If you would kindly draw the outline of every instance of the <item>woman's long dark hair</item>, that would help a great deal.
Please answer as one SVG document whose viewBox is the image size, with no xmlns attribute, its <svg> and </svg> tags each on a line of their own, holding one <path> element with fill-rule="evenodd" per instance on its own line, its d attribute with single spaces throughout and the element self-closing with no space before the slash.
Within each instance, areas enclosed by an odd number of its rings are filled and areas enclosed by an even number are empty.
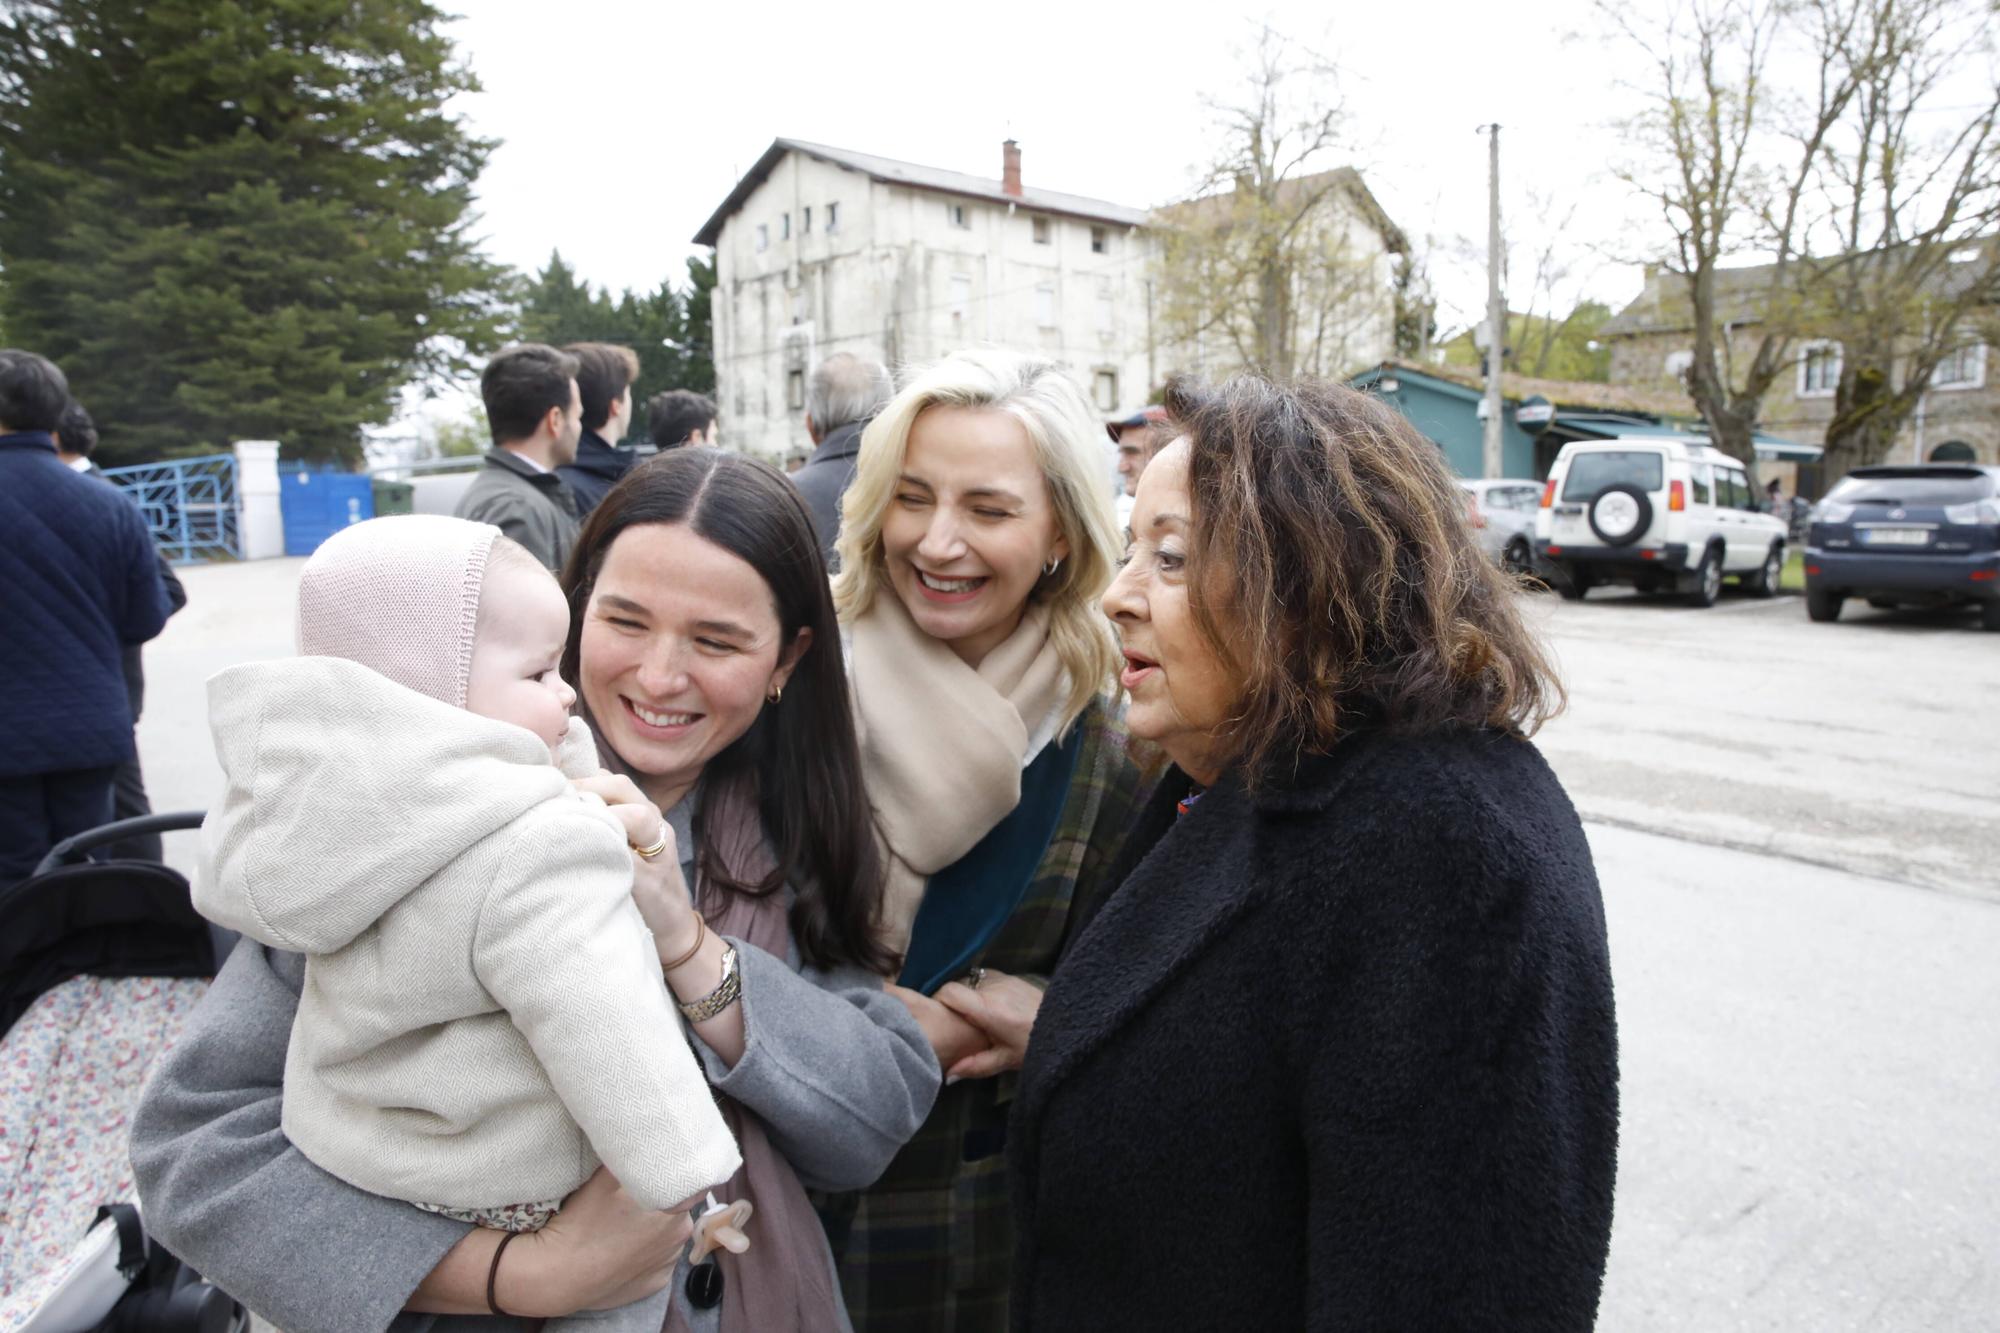
<svg viewBox="0 0 2000 1333">
<path fill-rule="evenodd" d="M 819 967 L 851 962 L 888 975 L 897 961 L 873 934 L 883 884 L 828 577 L 807 509 L 789 481 L 771 466 L 731 453 L 703 448 L 668 451 L 632 469 L 591 512 L 560 580 L 572 613 L 562 665 L 564 677 L 580 690 L 580 638 L 585 613 L 604 560 L 618 536 L 633 526 L 685 524 L 697 535 L 750 564 L 771 590 L 781 626 L 781 645 L 791 645 L 802 628 L 813 636 L 776 705 L 767 705 L 743 735 L 709 760 L 703 771 L 704 799 L 694 821 L 700 872 L 705 884 L 760 897 L 790 881 L 797 893 L 789 921 L 803 959 Z M 776 870 L 762 883 L 744 883 L 731 874 L 706 826 L 708 810 L 732 795 L 753 800 L 776 857 Z"/>
</svg>

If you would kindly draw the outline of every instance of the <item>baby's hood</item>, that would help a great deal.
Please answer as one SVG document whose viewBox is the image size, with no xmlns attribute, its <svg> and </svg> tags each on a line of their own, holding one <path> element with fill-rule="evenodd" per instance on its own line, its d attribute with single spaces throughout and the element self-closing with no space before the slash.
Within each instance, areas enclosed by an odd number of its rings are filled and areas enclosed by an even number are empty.
<svg viewBox="0 0 2000 1333">
<path fill-rule="evenodd" d="M 527 729 L 466 712 L 343 658 L 305 657 L 231 667 L 208 681 L 211 730 L 226 780 L 226 793 L 205 819 L 194 901 L 204 915 L 267 944 L 317 954 L 342 947 L 432 876 L 536 806 L 569 791 L 544 741 Z M 561 757 L 579 776 L 596 770 L 587 728 L 573 720 Z"/>
</svg>

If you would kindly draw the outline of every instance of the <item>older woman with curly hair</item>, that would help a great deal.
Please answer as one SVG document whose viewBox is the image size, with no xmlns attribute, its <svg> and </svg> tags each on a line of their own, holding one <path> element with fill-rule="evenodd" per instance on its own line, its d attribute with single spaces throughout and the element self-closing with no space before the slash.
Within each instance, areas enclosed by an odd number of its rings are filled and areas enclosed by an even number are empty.
<svg viewBox="0 0 2000 1333">
<path fill-rule="evenodd" d="M 1017 1329 L 1588 1328 L 1595 1318 L 1610 1232 L 1617 1124 L 1616 1032 L 1601 898 L 1579 818 L 1528 736 L 1560 705 L 1560 690 L 1504 579 L 1485 563 L 1465 527 L 1461 499 L 1435 448 L 1381 402 L 1333 385 L 1278 386 L 1246 377 L 1210 394 L 1176 385 L 1168 404 L 1183 433 L 1141 479 L 1125 564 L 1102 604 L 1121 635 L 1130 732 L 1163 745 L 1177 765 L 1121 857 L 1129 874 L 1075 939 L 1039 1008 L 1009 1136 L 1018 1242 L 1014 1307 Z"/>
</svg>

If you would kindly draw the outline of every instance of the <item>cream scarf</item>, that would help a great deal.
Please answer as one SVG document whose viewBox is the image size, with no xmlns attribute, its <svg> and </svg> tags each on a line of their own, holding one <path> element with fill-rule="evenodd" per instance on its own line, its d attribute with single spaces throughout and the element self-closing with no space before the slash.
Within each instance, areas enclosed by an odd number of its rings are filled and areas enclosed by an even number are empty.
<svg viewBox="0 0 2000 1333">
<path fill-rule="evenodd" d="M 885 944 L 904 952 L 929 876 L 959 860 L 1019 803 L 1022 768 L 1054 733 L 1052 723 L 1069 690 L 1068 677 L 1048 637 L 1050 615 L 1046 606 L 1030 605 L 1016 630 L 973 669 L 946 644 L 922 632 L 891 588 L 880 588 L 869 610 L 851 624 L 850 671 L 867 791 L 889 854 L 880 929 Z"/>
</svg>

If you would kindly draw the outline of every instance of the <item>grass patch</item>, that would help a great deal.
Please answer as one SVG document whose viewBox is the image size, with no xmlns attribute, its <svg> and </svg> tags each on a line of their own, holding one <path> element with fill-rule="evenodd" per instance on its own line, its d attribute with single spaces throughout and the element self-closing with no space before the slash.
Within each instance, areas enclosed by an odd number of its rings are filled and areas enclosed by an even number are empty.
<svg viewBox="0 0 2000 1333">
<path fill-rule="evenodd" d="M 1791 593 L 1804 593 L 1806 585 L 1803 552 L 1795 547 L 1787 550 L 1786 560 L 1780 575 L 1779 586 L 1780 591 Z"/>
</svg>

